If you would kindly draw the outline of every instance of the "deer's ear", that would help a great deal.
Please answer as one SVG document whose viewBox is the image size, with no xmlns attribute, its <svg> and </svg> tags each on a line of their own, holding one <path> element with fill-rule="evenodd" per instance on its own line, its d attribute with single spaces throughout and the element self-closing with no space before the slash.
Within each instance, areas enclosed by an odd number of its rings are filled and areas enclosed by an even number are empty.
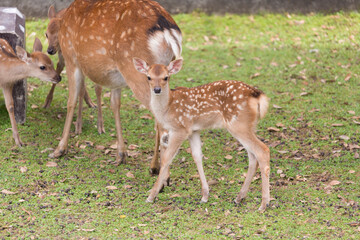
<svg viewBox="0 0 360 240">
<path fill-rule="evenodd" d="M 43 49 L 41 42 L 38 38 L 35 38 L 34 44 L 33 47 L 33 52 L 42 52 L 42 47 Z"/>
<path fill-rule="evenodd" d="M 143 60 L 139 58 L 134 57 L 136 58 L 133 58 L 133 61 L 135 69 L 139 72 L 145 74 L 147 74 L 149 67 L 149 66 L 146 61 Z"/>
<path fill-rule="evenodd" d="M 51 5 L 48 10 L 48 18 L 51 19 L 55 17 L 56 15 L 56 13 L 54 5 Z"/>
<path fill-rule="evenodd" d="M 23 61 L 27 62 L 28 60 L 29 59 L 28 54 L 22 47 L 18 46 L 16 46 L 16 53 L 19 58 Z"/>
<path fill-rule="evenodd" d="M 178 73 L 181 69 L 182 68 L 183 60 L 184 59 L 177 59 L 173 61 L 169 64 L 168 69 L 170 75 Z"/>
</svg>

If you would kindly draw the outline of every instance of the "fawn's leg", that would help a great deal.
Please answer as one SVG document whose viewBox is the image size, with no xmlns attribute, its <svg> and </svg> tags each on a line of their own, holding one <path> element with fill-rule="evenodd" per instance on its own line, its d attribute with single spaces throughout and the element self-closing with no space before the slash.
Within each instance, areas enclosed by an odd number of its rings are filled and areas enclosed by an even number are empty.
<svg viewBox="0 0 360 240">
<path fill-rule="evenodd" d="M 239 194 L 238 195 L 235 201 L 236 203 L 240 203 L 246 196 L 250 186 L 252 180 L 256 172 L 258 165 L 258 163 L 255 157 L 252 153 L 248 151 L 249 165 L 249 166 L 245 181 L 244 182 Z"/>
<path fill-rule="evenodd" d="M 189 138 L 190 145 L 192 153 L 193 158 L 196 164 L 197 168 L 199 174 L 202 187 L 202 192 L 201 190 L 202 196 L 201 203 L 204 203 L 208 201 L 209 191 L 209 187 L 204 173 L 202 161 L 202 156 L 203 156 L 201 148 L 201 142 L 200 135 L 198 132 L 194 132 Z"/>
<path fill-rule="evenodd" d="M 14 112 L 14 103 L 12 94 L 13 86 L 14 85 L 7 85 L 3 88 L 3 92 L 5 100 L 6 107 L 9 115 L 12 128 L 13 137 L 15 141 L 15 143 L 20 147 L 24 145 L 20 139 L 16 123 Z"/>
<path fill-rule="evenodd" d="M 86 88 L 85 86 L 84 94 L 84 98 L 83 98 L 88 106 L 91 108 L 96 108 L 96 106 L 92 101 Z"/>
<path fill-rule="evenodd" d="M 97 129 L 99 134 L 105 133 L 103 117 L 102 112 L 102 105 L 101 100 L 102 88 L 101 86 L 96 84 L 95 87 L 95 91 L 97 98 L 98 117 L 97 120 Z"/>
<path fill-rule="evenodd" d="M 86 88 L 83 80 L 83 84 L 80 86 L 79 93 L 79 98 L 78 96 L 79 101 L 78 110 L 77 119 L 75 123 L 75 134 L 79 135 L 80 134 L 82 133 L 82 125 L 83 121 L 82 120 L 83 102 L 84 97 Z"/>
<path fill-rule="evenodd" d="M 262 200 L 261 205 L 259 209 L 261 212 L 265 210 L 270 201 L 270 185 L 269 181 L 270 169 L 270 152 L 268 147 L 257 138 L 255 134 L 250 127 L 246 129 L 231 129 L 230 131 L 236 139 L 237 138 L 246 149 L 249 153 L 249 167 L 251 164 L 251 168 L 249 168 L 247 178 L 254 174 L 254 168 L 253 157 L 255 158 L 257 163 L 259 166 L 261 172 L 262 184 Z M 247 192 L 246 189 L 247 185 L 245 184 L 250 184 L 250 179 L 246 179 L 242 189 L 237 197 L 236 202 L 237 202 L 244 196 L 242 192 Z"/>
<path fill-rule="evenodd" d="M 169 134 L 169 141 L 168 146 L 162 155 L 163 155 L 161 160 L 162 164 L 159 175 L 151 191 L 149 196 L 146 201 L 147 202 L 153 202 L 162 187 L 167 176 L 168 175 L 169 167 L 179 148 L 183 142 L 187 138 L 187 134 L 183 132 L 173 132 Z"/>
<path fill-rule="evenodd" d="M 111 92 L 111 107 L 114 114 L 116 127 L 117 135 L 117 151 L 116 158 L 117 162 L 119 162 L 125 164 L 126 162 L 126 158 L 127 152 L 126 154 L 126 149 L 122 133 L 121 123 L 120 116 L 121 96 L 121 88 L 117 88 L 119 89 L 113 89 Z"/>
</svg>

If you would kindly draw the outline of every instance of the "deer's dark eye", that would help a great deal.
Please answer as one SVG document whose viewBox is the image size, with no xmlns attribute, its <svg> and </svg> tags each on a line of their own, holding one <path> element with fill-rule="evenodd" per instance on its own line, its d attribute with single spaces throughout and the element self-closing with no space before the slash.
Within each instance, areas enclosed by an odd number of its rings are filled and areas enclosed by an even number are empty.
<svg viewBox="0 0 360 240">
<path fill-rule="evenodd" d="M 46 38 L 48 38 L 48 34 L 46 32 L 45 36 L 46 34 Z"/>
<path fill-rule="evenodd" d="M 148 80 L 150 81 L 151 80 L 150 76 L 147 76 Z"/>
<path fill-rule="evenodd" d="M 42 70 L 45 70 L 47 68 L 44 66 L 40 66 L 41 71 Z"/>
<path fill-rule="evenodd" d="M 167 81 L 168 79 L 168 77 L 165 77 L 164 80 Z"/>
</svg>

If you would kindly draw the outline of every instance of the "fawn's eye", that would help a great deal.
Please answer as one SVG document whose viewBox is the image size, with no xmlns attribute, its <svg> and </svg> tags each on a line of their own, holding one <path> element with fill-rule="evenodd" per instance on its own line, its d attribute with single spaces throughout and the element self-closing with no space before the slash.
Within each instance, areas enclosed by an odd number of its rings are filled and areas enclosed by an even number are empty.
<svg viewBox="0 0 360 240">
<path fill-rule="evenodd" d="M 164 80 L 167 81 L 168 79 L 168 77 L 165 77 Z"/>
<path fill-rule="evenodd" d="M 148 80 L 150 81 L 151 80 L 150 76 L 147 76 Z"/>
<path fill-rule="evenodd" d="M 46 38 L 48 38 L 48 34 L 46 33 L 45 32 Z"/>
<path fill-rule="evenodd" d="M 40 70 L 45 70 L 47 68 L 44 66 L 40 66 Z"/>
</svg>

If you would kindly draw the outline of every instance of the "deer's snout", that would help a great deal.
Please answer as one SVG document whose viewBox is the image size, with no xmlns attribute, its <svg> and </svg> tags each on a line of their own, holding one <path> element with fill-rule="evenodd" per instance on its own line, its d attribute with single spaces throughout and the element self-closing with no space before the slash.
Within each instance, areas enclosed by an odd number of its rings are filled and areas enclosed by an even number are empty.
<svg viewBox="0 0 360 240">
<path fill-rule="evenodd" d="M 154 93 L 156 94 L 160 94 L 161 92 L 161 87 L 154 87 Z"/>
<path fill-rule="evenodd" d="M 56 54 L 56 49 L 53 47 L 48 47 L 47 51 L 48 53 L 48 54 L 52 55 Z"/>
</svg>

